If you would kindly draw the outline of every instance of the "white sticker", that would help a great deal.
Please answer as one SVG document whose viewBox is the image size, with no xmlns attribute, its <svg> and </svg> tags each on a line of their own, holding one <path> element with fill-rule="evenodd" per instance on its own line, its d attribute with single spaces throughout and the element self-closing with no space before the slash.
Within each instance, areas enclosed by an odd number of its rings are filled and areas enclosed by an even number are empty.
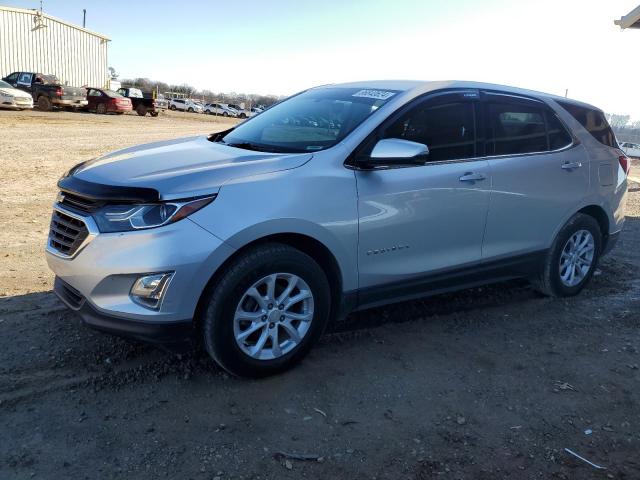
<svg viewBox="0 0 640 480">
<path fill-rule="evenodd" d="M 368 89 L 366 90 L 362 90 L 352 95 L 354 97 L 372 98 L 373 99 L 386 100 L 395 95 L 396 92 L 389 91 L 375 90 Z"/>
</svg>

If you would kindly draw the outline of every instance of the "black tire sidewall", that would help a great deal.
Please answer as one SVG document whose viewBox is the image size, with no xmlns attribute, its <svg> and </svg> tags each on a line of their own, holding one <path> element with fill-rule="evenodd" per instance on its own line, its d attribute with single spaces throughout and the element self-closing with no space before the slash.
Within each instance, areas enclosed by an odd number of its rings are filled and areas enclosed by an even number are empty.
<svg viewBox="0 0 640 480">
<path fill-rule="evenodd" d="M 38 98 L 38 105 L 39 109 L 43 111 L 47 111 L 51 109 L 51 103 L 50 99 L 45 96 L 42 96 Z"/>
<path fill-rule="evenodd" d="M 601 251 L 602 245 L 602 234 L 598 223 L 593 217 L 583 214 L 577 214 L 560 230 L 553 245 L 547 269 L 548 280 L 553 291 L 559 296 L 572 296 L 577 294 L 587 285 L 597 266 Z M 567 286 L 562 283 L 560 275 L 560 257 L 565 246 L 570 237 L 579 230 L 586 230 L 590 232 L 594 238 L 595 246 L 594 258 L 589 271 L 580 283 L 572 287 Z"/>
<path fill-rule="evenodd" d="M 226 370 L 235 375 L 251 377 L 262 377 L 283 371 L 301 360 L 322 334 L 329 320 L 330 308 L 330 288 L 324 272 L 316 262 L 305 254 L 291 247 L 283 246 L 275 253 L 261 256 L 259 250 L 249 253 L 245 257 L 252 257 L 250 262 L 243 262 L 241 257 L 227 272 L 213 288 L 209 303 L 205 311 L 202 330 L 204 343 L 209 354 Z M 278 272 L 292 273 L 299 276 L 310 286 L 314 299 L 314 315 L 310 328 L 300 343 L 292 351 L 277 359 L 271 360 L 256 360 L 245 354 L 236 343 L 233 328 L 233 320 L 236 307 L 244 294 L 251 285 L 263 277 Z"/>
</svg>

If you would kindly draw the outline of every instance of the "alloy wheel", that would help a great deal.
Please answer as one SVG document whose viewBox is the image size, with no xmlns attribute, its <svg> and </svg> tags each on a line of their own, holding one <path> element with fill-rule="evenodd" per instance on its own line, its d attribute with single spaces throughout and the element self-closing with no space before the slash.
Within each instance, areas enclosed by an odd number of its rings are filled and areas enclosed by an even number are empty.
<svg viewBox="0 0 640 480">
<path fill-rule="evenodd" d="M 298 276 L 288 273 L 274 273 L 260 279 L 245 291 L 235 311 L 233 328 L 236 343 L 245 354 L 257 360 L 273 360 L 287 354 L 299 345 L 309 330 L 314 314 L 314 300 L 312 291 L 306 282 Z"/>
<path fill-rule="evenodd" d="M 581 283 L 588 274 L 593 263 L 595 252 L 595 240 L 590 231 L 582 229 L 576 232 L 567 240 L 560 256 L 560 277 L 563 284 L 568 287 L 573 287 Z"/>
</svg>

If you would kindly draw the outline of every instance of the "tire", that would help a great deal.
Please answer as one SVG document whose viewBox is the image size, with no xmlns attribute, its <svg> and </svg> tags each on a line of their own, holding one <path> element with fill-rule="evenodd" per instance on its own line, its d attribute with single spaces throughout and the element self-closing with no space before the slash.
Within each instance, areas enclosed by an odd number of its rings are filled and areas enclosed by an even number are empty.
<svg viewBox="0 0 640 480">
<path fill-rule="evenodd" d="M 228 117 L 228 113 L 225 111 L 225 113 L 224 111 L 222 115 L 225 117 Z"/>
<path fill-rule="evenodd" d="M 41 95 L 38 99 L 37 101 L 38 109 L 42 111 L 50 111 L 52 107 L 52 105 L 51 100 L 47 97 L 43 95 Z"/>
<path fill-rule="evenodd" d="M 588 283 L 597 265 L 602 248 L 602 233 L 599 225 L 595 218 L 585 214 L 577 213 L 566 223 L 558 233 L 545 259 L 538 277 L 532 280 L 533 287 L 544 295 L 554 297 L 567 297 L 577 295 Z M 592 255 L 588 268 L 584 260 L 586 254 L 577 256 L 578 269 L 574 267 L 573 284 L 569 283 L 562 276 L 562 272 L 571 272 L 571 265 L 565 269 L 561 269 L 561 259 L 563 252 L 567 252 L 566 258 L 570 258 L 571 246 L 569 242 L 571 238 L 578 239 L 578 245 L 589 237 L 579 232 L 588 232 L 592 239 L 592 248 L 588 244 L 582 251 L 587 252 L 592 249 Z"/>
<path fill-rule="evenodd" d="M 239 118 L 243 119 L 246 118 L 246 114 L 242 113 L 239 115 Z"/>
<path fill-rule="evenodd" d="M 150 115 L 153 117 L 157 117 L 159 114 L 159 112 L 157 111 L 152 111 L 154 112 L 150 112 Z"/>
<path fill-rule="evenodd" d="M 96 113 L 99 114 L 105 114 L 107 113 L 107 109 L 106 104 L 102 103 L 99 103 L 96 108 Z"/>
<path fill-rule="evenodd" d="M 176 109 L 176 106 L 174 105 L 172 105 L 168 108 L 173 111 L 177 110 Z"/>
<path fill-rule="evenodd" d="M 187 111 L 190 113 L 193 113 L 194 111 L 195 110 L 191 107 L 189 107 Z"/>
<path fill-rule="evenodd" d="M 140 103 L 136 109 L 137 114 L 140 116 L 146 116 L 147 112 L 147 108 L 145 105 L 141 104 Z"/>
<path fill-rule="evenodd" d="M 232 262 L 225 270 L 223 276 L 207 289 L 201 318 L 203 343 L 210 356 L 223 368 L 231 374 L 244 377 L 264 377 L 285 371 L 300 361 L 322 334 L 329 320 L 330 310 L 330 287 L 324 271 L 311 257 L 292 247 L 277 243 L 269 243 L 250 249 Z M 296 277 L 295 286 L 291 292 L 294 297 L 310 290 L 311 297 L 292 304 L 291 309 L 279 305 L 272 301 L 273 308 L 269 309 L 268 300 L 262 299 L 264 311 L 249 293 L 252 286 L 268 278 L 274 278 L 278 275 L 274 298 L 286 294 L 283 290 Z M 236 320 L 237 308 L 248 312 L 247 301 L 253 314 L 258 316 L 253 320 Z M 295 315 L 311 318 L 308 322 L 288 319 L 280 322 L 288 311 L 290 315 Z M 236 335 L 262 325 L 242 341 L 236 341 Z M 247 349 L 257 348 L 263 335 L 266 339 L 256 356 L 251 356 Z M 297 329 L 298 341 L 287 333 L 292 327 Z M 257 290 L 267 295 L 262 283 Z M 272 349 L 277 342 L 279 353 Z M 274 344 L 273 332 L 278 340 Z M 295 313 L 293 309 L 299 309 L 300 313 Z"/>
</svg>

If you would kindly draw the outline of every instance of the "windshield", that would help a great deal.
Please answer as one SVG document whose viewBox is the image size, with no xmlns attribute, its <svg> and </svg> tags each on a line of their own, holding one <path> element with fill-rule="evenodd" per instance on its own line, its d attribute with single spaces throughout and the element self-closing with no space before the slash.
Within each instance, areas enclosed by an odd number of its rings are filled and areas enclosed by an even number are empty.
<svg viewBox="0 0 640 480">
<path fill-rule="evenodd" d="M 11 85 L 1 80 L 0 81 L 0 88 L 14 88 Z"/>
<path fill-rule="evenodd" d="M 276 152 L 305 152 L 322 150 L 333 146 L 341 141 L 363 121 L 395 95 L 399 91 L 355 88 L 321 88 L 304 92 L 278 104 L 238 126 L 221 140 L 230 145 L 253 150 Z"/>
</svg>

